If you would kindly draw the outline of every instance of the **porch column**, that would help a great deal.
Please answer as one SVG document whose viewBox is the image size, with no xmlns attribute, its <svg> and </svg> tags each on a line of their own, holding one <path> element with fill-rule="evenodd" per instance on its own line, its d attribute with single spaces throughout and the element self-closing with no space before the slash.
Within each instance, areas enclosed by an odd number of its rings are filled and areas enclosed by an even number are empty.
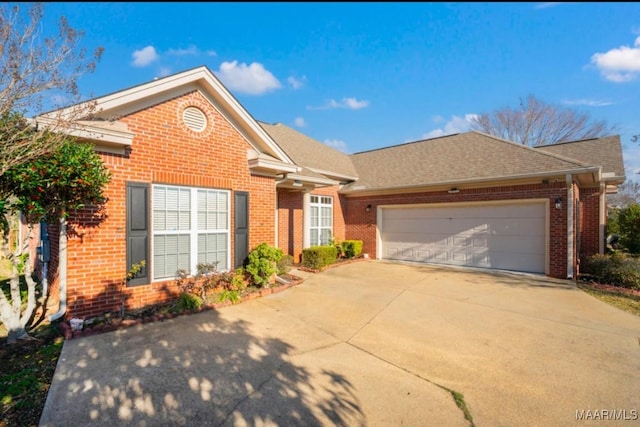
<svg viewBox="0 0 640 427">
<path fill-rule="evenodd" d="M 574 196 L 572 174 L 566 174 L 567 196 L 567 279 L 573 279 L 574 247 L 574 202 L 575 204 Z"/>
<path fill-rule="evenodd" d="M 306 190 L 303 194 L 303 249 L 309 248 L 311 246 L 310 231 L 311 223 L 310 200 L 311 194 Z"/>
</svg>

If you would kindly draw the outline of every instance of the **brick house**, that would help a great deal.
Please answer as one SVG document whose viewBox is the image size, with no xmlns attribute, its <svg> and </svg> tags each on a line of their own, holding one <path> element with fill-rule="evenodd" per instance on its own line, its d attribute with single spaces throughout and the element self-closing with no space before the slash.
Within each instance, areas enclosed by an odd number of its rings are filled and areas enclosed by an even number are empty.
<svg viewBox="0 0 640 427">
<path fill-rule="evenodd" d="M 300 262 L 302 248 L 335 240 L 360 239 L 371 258 L 459 265 L 539 273 L 558 278 L 574 278 L 581 257 L 604 251 L 605 196 L 625 180 L 619 136 L 530 148 L 477 132 L 468 132 L 349 155 L 335 150 L 287 126 L 256 121 L 206 67 L 200 67 L 95 99 L 99 111 L 70 133 L 92 142 L 113 176 L 105 192 L 108 199 L 103 219 L 97 220 L 90 210 L 72 218 L 67 253 L 67 317 L 90 317 L 119 308 L 124 293 L 131 309 L 173 298 L 179 294 L 173 279 L 178 268 L 194 269 L 197 263 L 217 261 L 219 270 L 232 269 L 241 265 L 251 249 L 262 242 L 277 246 Z M 125 272 L 142 259 L 147 265 L 137 278 L 124 285 Z M 52 259 L 51 270 L 55 270 L 58 260 Z"/>
</svg>

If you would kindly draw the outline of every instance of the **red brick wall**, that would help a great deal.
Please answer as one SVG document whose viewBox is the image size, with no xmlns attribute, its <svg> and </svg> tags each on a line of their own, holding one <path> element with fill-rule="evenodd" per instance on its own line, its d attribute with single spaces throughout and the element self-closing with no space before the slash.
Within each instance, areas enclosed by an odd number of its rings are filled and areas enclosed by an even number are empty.
<svg viewBox="0 0 640 427">
<path fill-rule="evenodd" d="M 550 236 L 549 249 L 549 275 L 553 277 L 566 278 L 567 268 L 567 202 L 563 203 L 562 209 L 555 209 L 554 200 L 559 197 L 566 201 L 566 183 L 561 183 L 506 186 L 462 190 L 455 194 L 450 194 L 446 191 L 414 193 L 408 194 L 354 197 L 348 197 L 346 205 L 346 239 L 363 239 L 363 253 L 369 253 L 371 257 L 376 257 L 377 207 L 381 205 L 402 204 L 465 202 L 533 199 L 542 199 L 546 198 L 550 200 L 549 217 Z M 366 212 L 366 206 L 372 204 L 371 212 Z"/>
<path fill-rule="evenodd" d="M 580 190 L 580 245 L 580 259 L 583 260 L 588 256 L 599 253 L 600 248 L 599 221 L 600 197 L 599 192 L 599 188 L 585 188 Z"/>
<path fill-rule="evenodd" d="M 250 211 L 249 221 L 250 249 L 262 242 L 275 243 L 275 181 L 271 178 L 252 176 L 247 165 L 247 150 L 250 146 L 231 124 L 196 91 L 120 118 L 135 135 L 133 143 L 125 155 L 100 154 L 112 174 L 112 179 L 105 192 L 109 200 L 105 213 L 105 219 L 100 223 L 91 219 L 91 212 L 86 211 L 71 220 L 75 232 L 69 239 L 68 262 L 68 317 L 90 317 L 119 308 L 124 295 L 126 306 L 130 309 L 165 301 L 177 296 L 178 290 L 173 281 L 169 281 L 125 288 L 123 282 L 126 272 L 126 181 L 208 187 L 230 190 L 230 204 L 231 264 L 233 260 L 234 200 L 232 191 L 248 191 Z M 183 127 L 181 116 L 183 109 L 190 105 L 197 106 L 209 116 L 207 129 L 201 135 Z"/>
<path fill-rule="evenodd" d="M 295 263 L 301 262 L 301 255 L 303 247 L 303 192 L 283 189 L 278 191 L 278 246 L 283 252 L 292 256 Z"/>
</svg>

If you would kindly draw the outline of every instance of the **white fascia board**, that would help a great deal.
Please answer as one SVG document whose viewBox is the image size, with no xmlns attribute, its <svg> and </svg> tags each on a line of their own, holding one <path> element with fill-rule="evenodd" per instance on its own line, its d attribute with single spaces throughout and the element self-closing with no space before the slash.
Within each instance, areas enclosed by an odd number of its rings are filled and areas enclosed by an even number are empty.
<svg viewBox="0 0 640 427">
<path fill-rule="evenodd" d="M 426 188 L 438 186 L 457 186 L 467 184 L 476 184 L 476 183 L 514 180 L 525 179 L 530 179 L 534 178 L 539 179 L 552 176 L 557 176 L 569 174 L 574 174 L 574 175 L 586 173 L 597 174 L 599 179 L 601 167 L 587 167 L 585 168 L 534 173 L 498 177 L 476 178 L 452 181 L 443 181 L 401 186 L 395 186 L 368 188 L 363 186 L 355 186 L 347 190 L 341 190 L 340 193 L 345 194 L 351 194 L 367 192 L 375 193 L 377 191 L 412 189 Z"/>
<path fill-rule="evenodd" d="M 345 180 L 354 181 L 355 181 L 359 178 L 357 176 L 353 176 L 341 174 L 331 171 L 314 168 L 308 167 L 307 169 L 311 170 L 313 172 L 318 173 L 322 175 L 334 177 Z"/>
<path fill-rule="evenodd" d="M 275 173 L 286 173 L 297 172 L 301 169 L 298 166 L 277 161 L 261 158 L 248 159 L 248 164 L 250 169 L 262 169 L 272 171 Z"/>
<path fill-rule="evenodd" d="M 29 120 L 41 125 L 45 126 L 72 136 L 99 142 L 106 142 L 122 146 L 131 146 L 133 140 L 134 134 L 129 132 L 84 124 L 73 123 L 69 124 L 58 124 L 55 120 L 42 117 Z"/>
<path fill-rule="evenodd" d="M 302 182 L 325 185 L 337 185 L 341 182 L 325 178 L 317 177 L 311 177 L 292 173 L 288 173 L 285 177 L 289 180 L 298 180 Z"/>
</svg>

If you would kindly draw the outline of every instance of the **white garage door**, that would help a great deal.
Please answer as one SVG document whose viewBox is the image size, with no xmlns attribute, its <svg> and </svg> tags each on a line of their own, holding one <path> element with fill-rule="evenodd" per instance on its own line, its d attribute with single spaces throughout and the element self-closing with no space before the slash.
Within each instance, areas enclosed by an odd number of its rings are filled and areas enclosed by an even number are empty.
<svg viewBox="0 0 640 427">
<path fill-rule="evenodd" d="M 476 205 L 456 206 L 383 208 L 380 227 L 382 251 L 382 258 L 389 259 L 501 269 L 526 272 L 544 273 L 546 240 L 545 202 L 522 204 Z"/>
</svg>

